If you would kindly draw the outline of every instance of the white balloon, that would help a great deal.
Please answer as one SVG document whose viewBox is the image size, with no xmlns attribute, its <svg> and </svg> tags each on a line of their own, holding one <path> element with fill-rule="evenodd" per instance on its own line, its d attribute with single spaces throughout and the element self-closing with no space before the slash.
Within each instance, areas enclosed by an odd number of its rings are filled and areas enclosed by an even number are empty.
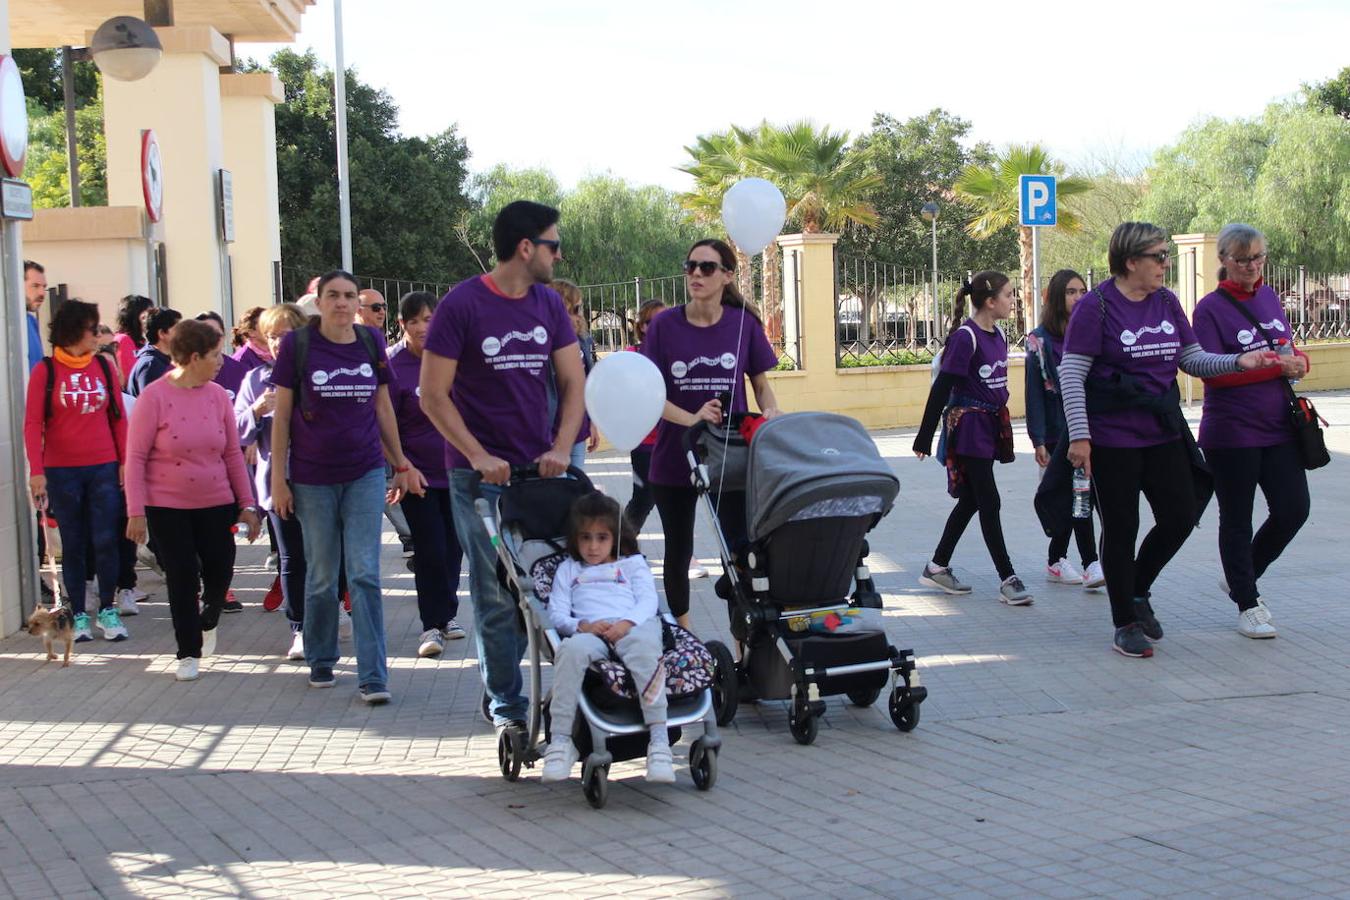
<svg viewBox="0 0 1350 900">
<path fill-rule="evenodd" d="M 749 255 L 759 254 L 780 233 L 786 218 L 786 203 L 781 191 L 769 181 L 759 178 L 746 178 L 736 183 L 725 193 L 722 204 L 723 223 L 729 235 L 739 248 Z"/>
<path fill-rule="evenodd" d="M 613 446 L 622 451 L 630 451 L 638 446 L 660 420 L 666 399 L 665 383 L 657 366 L 641 353 L 626 351 L 608 355 L 595 365 L 586 379 L 585 404 L 591 419 Z"/>
</svg>

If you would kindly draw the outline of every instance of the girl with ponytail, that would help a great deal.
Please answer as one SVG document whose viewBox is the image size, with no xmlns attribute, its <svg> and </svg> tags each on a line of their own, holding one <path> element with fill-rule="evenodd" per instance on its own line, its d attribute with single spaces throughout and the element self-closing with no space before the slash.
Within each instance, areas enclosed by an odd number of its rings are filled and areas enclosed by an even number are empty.
<svg viewBox="0 0 1350 900">
<path fill-rule="evenodd" d="M 957 499 L 933 557 L 925 566 L 919 583 L 952 594 L 971 593 L 971 587 L 958 581 L 949 566 L 952 554 L 971 518 L 978 512 L 984 540 L 1000 577 L 1000 601 L 1015 606 L 1031 605 L 1034 598 L 1015 573 L 1007 551 L 1000 519 L 1001 500 L 993 473 L 993 461 L 1013 461 L 1007 383 L 1008 341 L 996 322 L 1009 317 L 1014 295 L 1009 279 L 1001 273 L 988 271 L 979 273 L 962 286 L 955 299 L 953 329 L 944 346 L 939 372 L 933 383 L 913 450 L 920 460 L 930 455 L 933 434 L 941 419 L 942 429 L 937 458 L 946 464 L 949 494 Z"/>
</svg>

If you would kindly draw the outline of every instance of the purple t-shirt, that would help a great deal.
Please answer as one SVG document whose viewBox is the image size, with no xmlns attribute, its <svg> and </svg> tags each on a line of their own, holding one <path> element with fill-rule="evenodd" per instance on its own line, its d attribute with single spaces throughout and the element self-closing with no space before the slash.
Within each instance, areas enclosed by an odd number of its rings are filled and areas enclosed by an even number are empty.
<svg viewBox="0 0 1350 900">
<path fill-rule="evenodd" d="M 724 305 L 722 316 L 716 324 L 704 327 L 693 325 L 687 319 L 686 308 L 681 306 L 660 313 L 650 322 L 641 350 L 658 367 L 666 383 L 666 399 L 681 409 L 693 413 L 723 392 L 732 393 L 731 412 L 747 411 L 745 378 L 773 369 L 777 363 L 777 357 L 759 322 L 746 311 Z M 688 486 L 690 473 L 682 441 L 687 428 L 662 419 L 658 425 L 656 442 L 652 455 L 649 480 L 654 484 Z"/>
<path fill-rule="evenodd" d="M 324 339 L 318 327 L 312 327 L 304 377 L 304 403 L 298 390 L 293 395 L 289 472 L 292 482 L 304 484 L 339 484 L 353 481 L 374 469 L 384 469 L 384 459 L 377 420 L 375 399 L 379 385 L 390 383 L 388 364 L 383 361 L 385 342 L 378 330 L 366 328 L 375 338 L 381 361 L 373 366 L 364 343 L 357 339 L 344 345 Z M 284 335 L 272 374 L 272 384 L 281 387 L 294 387 L 296 379 L 296 330 Z"/>
<path fill-rule="evenodd" d="M 548 361 L 554 352 L 576 344 L 576 336 L 560 295 L 544 285 L 533 285 L 523 298 L 508 298 L 491 289 L 480 275 L 456 285 L 435 308 L 424 350 L 458 362 L 451 398 L 469 430 L 487 452 L 514 465 L 528 465 L 551 448 L 553 432 L 548 410 Z M 468 460 L 447 441 L 446 468 L 470 468 Z"/>
<path fill-rule="evenodd" d="M 232 405 L 236 397 L 244 378 L 248 373 L 249 369 L 239 361 L 228 355 L 222 354 L 222 366 L 213 381 L 225 390 Z"/>
<path fill-rule="evenodd" d="M 246 373 L 261 365 L 271 365 L 265 360 L 246 342 L 233 353 L 233 358 L 239 361 L 245 368 Z"/>
<path fill-rule="evenodd" d="M 1254 383 L 1230 387 L 1206 386 L 1198 442 L 1204 448 L 1266 447 L 1279 445 L 1293 439 L 1293 429 L 1288 414 L 1288 394 L 1281 377 Z M 1204 297 L 1196 306 L 1194 331 L 1202 347 L 1209 352 L 1228 354 L 1270 349 L 1265 339 L 1227 298 L 1215 292 Z M 1276 291 L 1263 284 L 1254 297 L 1240 302 L 1250 310 L 1272 340 L 1286 339 L 1292 343 L 1292 332 Z"/>
<path fill-rule="evenodd" d="M 410 463 L 423 473 L 429 487 L 445 489 L 449 487 L 449 478 L 446 466 L 446 450 L 447 442 L 421 408 L 419 383 L 421 358 L 413 354 L 404 344 L 390 354 L 389 361 L 393 380 L 390 387 L 402 448 Z"/>
<path fill-rule="evenodd" d="M 1176 296 L 1164 287 L 1137 302 L 1124 297 L 1111 278 L 1097 287 L 1106 299 L 1106 322 L 1102 322 L 1101 301 L 1095 291 L 1089 292 L 1074 306 L 1066 332 L 1064 352 L 1095 357 L 1088 377 L 1108 379 L 1117 374 L 1127 374 L 1147 393 L 1158 397 L 1167 392 L 1177 375 L 1177 362 L 1183 348 L 1198 342 Z M 1170 442 L 1178 438 L 1153 413 L 1142 409 L 1089 414 L 1089 425 L 1092 444 L 1108 447 L 1146 447 Z"/>
<path fill-rule="evenodd" d="M 952 398 L 966 398 L 998 408 L 1006 406 L 1008 399 L 1008 341 L 1000 328 L 988 333 L 969 318 L 949 338 L 943 347 L 940 371 L 956 376 L 957 381 L 952 390 Z M 946 452 L 971 457 L 993 459 L 996 455 L 999 418 L 996 414 L 969 412 L 962 416 L 955 431 L 947 439 Z"/>
</svg>

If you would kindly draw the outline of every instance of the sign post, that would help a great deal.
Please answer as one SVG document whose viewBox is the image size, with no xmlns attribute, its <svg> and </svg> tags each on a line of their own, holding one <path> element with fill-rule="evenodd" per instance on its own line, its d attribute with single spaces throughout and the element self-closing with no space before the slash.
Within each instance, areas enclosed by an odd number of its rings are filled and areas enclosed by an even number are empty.
<svg viewBox="0 0 1350 900">
<path fill-rule="evenodd" d="M 1019 176 L 1019 225 L 1032 229 L 1032 284 L 1029 289 L 1032 296 L 1033 322 L 1040 322 L 1040 284 L 1039 229 L 1043 227 L 1053 227 L 1057 225 L 1057 176 L 1024 174 Z"/>
</svg>

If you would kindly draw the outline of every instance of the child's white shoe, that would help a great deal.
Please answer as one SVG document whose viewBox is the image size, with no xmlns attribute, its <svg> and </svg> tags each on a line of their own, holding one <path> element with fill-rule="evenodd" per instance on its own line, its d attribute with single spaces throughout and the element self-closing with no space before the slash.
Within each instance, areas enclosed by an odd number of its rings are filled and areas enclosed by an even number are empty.
<svg viewBox="0 0 1350 900">
<path fill-rule="evenodd" d="M 570 778 L 571 770 L 578 760 L 578 753 L 574 744 L 570 739 L 557 739 L 550 743 L 545 755 L 541 775 L 541 783 L 548 783 L 565 781 Z"/>
<path fill-rule="evenodd" d="M 658 745 L 654 743 L 649 746 L 646 759 L 646 781 L 652 783 L 674 783 L 676 779 L 673 763 L 673 755 L 667 741 Z"/>
</svg>

